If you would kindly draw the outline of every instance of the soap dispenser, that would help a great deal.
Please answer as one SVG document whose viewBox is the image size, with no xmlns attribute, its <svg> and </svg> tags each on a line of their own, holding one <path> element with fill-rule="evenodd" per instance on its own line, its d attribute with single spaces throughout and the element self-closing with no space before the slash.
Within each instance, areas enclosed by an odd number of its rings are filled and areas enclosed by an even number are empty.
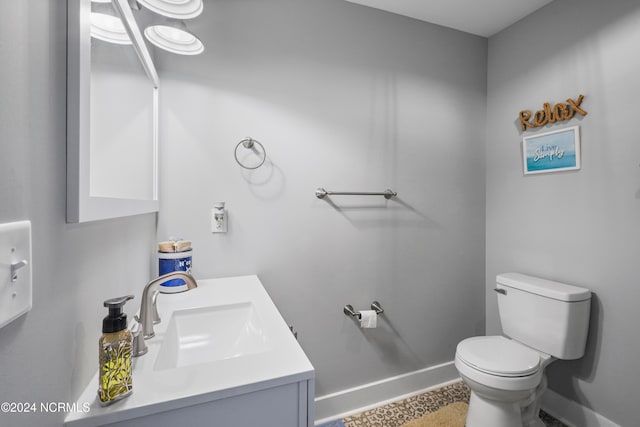
<svg viewBox="0 0 640 427">
<path fill-rule="evenodd" d="M 127 396 L 132 393 L 132 351 L 133 337 L 127 326 L 127 318 L 122 308 L 128 300 L 133 299 L 133 294 L 104 301 L 104 306 L 109 309 L 108 315 L 103 320 L 102 331 L 103 333 L 99 341 L 99 378 L 98 397 L 101 405 L 106 406 Z"/>
</svg>

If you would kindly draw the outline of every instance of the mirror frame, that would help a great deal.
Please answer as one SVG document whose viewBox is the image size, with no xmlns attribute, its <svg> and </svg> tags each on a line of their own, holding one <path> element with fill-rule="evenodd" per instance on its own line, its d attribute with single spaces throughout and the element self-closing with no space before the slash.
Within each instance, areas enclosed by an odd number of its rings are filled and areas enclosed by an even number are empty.
<svg viewBox="0 0 640 427">
<path fill-rule="evenodd" d="M 91 0 L 67 0 L 67 7 L 67 131 L 67 223 L 79 223 L 155 212 L 159 211 L 158 188 L 158 101 L 159 79 L 150 55 L 127 0 L 112 0 L 112 4 L 120 15 L 153 90 L 153 126 L 152 133 L 153 155 L 153 191 L 151 200 L 125 199 L 90 196 L 89 148 L 90 142 L 90 100 L 91 46 L 90 23 Z"/>
</svg>

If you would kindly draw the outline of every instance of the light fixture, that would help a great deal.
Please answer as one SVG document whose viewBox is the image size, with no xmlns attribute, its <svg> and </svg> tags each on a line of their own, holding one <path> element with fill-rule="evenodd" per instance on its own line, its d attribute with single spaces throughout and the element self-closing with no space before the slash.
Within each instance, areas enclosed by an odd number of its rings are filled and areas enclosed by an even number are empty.
<svg viewBox="0 0 640 427">
<path fill-rule="evenodd" d="M 138 2 L 148 9 L 158 14 L 175 19 L 191 19 L 201 14 L 203 9 L 203 0 L 138 0 Z"/>
<path fill-rule="evenodd" d="M 133 10 L 140 10 L 139 4 L 138 4 L 137 0 L 128 0 L 129 7 Z M 91 0 L 91 2 L 98 3 L 112 3 L 112 0 Z"/>
<path fill-rule="evenodd" d="M 145 36 L 151 43 L 160 48 L 176 54 L 187 55 L 196 55 L 204 52 L 204 46 L 200 40 L 188 30 L 184 22 L 180 20 L 172 19 L 166 19 L 162 24 L 149 26 L 144 31 Z"/>
<path fill-rule="evenodd" d="M 108 3 L 102 0 L 92 0 L 92 4 L 90 18 L 91 28 L 90 32 L 92 37 L 108 42 L 123 45 L 130 45 L 132 43 L 121 20 L 110 1 Z"/>
</svg>

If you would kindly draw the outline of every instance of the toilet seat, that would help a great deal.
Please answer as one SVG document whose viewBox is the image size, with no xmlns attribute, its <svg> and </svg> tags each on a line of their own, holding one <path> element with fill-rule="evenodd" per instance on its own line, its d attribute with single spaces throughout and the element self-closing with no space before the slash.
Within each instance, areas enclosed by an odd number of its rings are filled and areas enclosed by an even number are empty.
<svg viewBox="0 0 640 427">
<path fill-rule="evenodd" d="M 457 345 L 456 357 L 469 366 L 481 372 L 491 375 L 502 377 L 526 377 L 536 374 L 540 369 L 540 353 L 517 342 L 501 336 L 483 336 L 469 338 L 462 341 Z"/>
<path fill-rule="evenodd" d="M 540 384 L 544 371 L 544 366 L 541 362 L 541 354 L 530 348 L 504 337 L 497 336 L 467 338 L 458 344 L 455 356 L 455 365 L 462 378 L 469 384 L 469 380 L 482 386 L 498 390 L 513 391 L 520 391 L 533 390 Z"/>
</svg>

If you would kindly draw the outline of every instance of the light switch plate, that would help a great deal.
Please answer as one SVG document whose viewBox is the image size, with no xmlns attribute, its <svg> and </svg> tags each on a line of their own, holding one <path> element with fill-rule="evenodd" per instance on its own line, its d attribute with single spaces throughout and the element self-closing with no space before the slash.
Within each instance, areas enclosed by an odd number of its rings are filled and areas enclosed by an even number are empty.
<svg viewBox="0 0 640 427">
<path fill-rule="evenodd" d="M 29 220 L 10 223 L 0 224 L 0 328 L 4 326 L 31 310 L 32 304 L 32 264 L 31 241 L 31 224 Z"/>
</svg>

